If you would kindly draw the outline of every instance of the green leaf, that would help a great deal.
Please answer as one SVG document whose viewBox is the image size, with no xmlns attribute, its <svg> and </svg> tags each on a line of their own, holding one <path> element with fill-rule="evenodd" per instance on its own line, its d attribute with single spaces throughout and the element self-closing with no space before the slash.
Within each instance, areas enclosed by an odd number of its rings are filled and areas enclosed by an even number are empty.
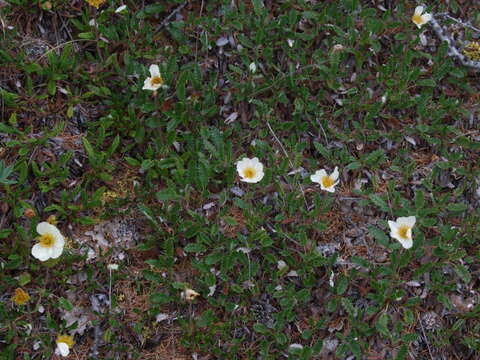
<svg viewBox="0 0 480 360">
<path fill-rule="evenodd" d="M 375 324 L 375 328 L 379 331 L 378 332 L 384 336 L 389 338 L 390 337 L 390 333 L 388 327 L 389 319 L 389 315 L 385 313 L 383 313 L 379 318 Z"/>
<path fill-rule="evenodd" d="M 370 196 L 369 194 L 369 198 L 372 202 L 374 204 L 382 210 L 382 211 L 387 212 L 389 211 L 389 206 L 381 196 L 375 194 L 371 194 Z"/>
<path fill-rule="evenodd" d="M 424 193 L 424 192 L 420 190 L 415 192 L 415 206 L 417 211 L 423 208 L 425 204 Z"/>
<path fill-rule="evenodd" d="M 388 248 L 389 246 L 389 239 L 387 235 L 381 230 L 373 226 L 369 226 L 368 228 L 370 233 L 379 243 L 381 245 Z"/>
<path fill-rule="evenodd" d="M 154 304 L 160 305 L 169 303 L 171 299 L 170 298 L 167 294 L 158 293 L 154 293 L 150 295 L 150 301 Z"/>
<path fill-rule="evenodd" d="M 172 189 L 166 189 L 159 191 L 156 193 L 156 197 L 158 201 L 168 201 L 175 200 L 179 198 L 179 195 Z"/>
<path fill-rule="evenodd" d="M 62 297 L 60 297 L 59 300 L 59 306 L 64 309 L 68 311 L 71 311 L 73 309 L 73 305 L 66 299 Z"/>
<path fill-rule="evenodd" d="M 89 160 L 92 166 L 96 165 L 96 159 L 97 159 L 93 148 L 91 144 L 86 137 L 82 137 L 82 141 Z"/>
<path fill-rule="evenodd" d="M 455 273 L 467 284 L 470 283 L 471 279 L 471 275 L 466 267 L 462 265 L 456 265 L 454 268 Z"/>
<path fill-rule="evenodd" d="M 183 250 L 186 252 L 200 253 L 205 251 L 206 249 L 206 248 L 203 244 L 195 243 L 190 243 L 185 246 Z"/>
<path fill-rule="evenodd" d="M 336 292 L 337 295 L 341 295 L 344 294 L 348 287 L 348 278 L 342 275 L 340 275 L 337 280 L 335 284 L 335 288 Z"/>
<path fill-rule="evenodd" d="M 454 212 L 462 212 L 466 210 L 467 210 L 468 206 L 466 204 L 460 203 L 449 203 L 447 207 L 448 210 Z"/>
<path fill-rule="evenodd" d="M 255 323 L 253 326 L 254 331 L 261 334 L 267 334 L 271 332 L 271 331 L 266 325 L 259 323 Z"/>
</svg>

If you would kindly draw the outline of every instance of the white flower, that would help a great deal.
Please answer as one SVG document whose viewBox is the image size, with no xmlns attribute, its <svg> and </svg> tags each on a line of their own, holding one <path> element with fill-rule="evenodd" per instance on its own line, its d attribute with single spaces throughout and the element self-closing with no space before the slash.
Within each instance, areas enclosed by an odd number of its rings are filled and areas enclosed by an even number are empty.
<svg viewBox="0 0 480 360">
<path fill-rule="evenodd" d="M 277 266 L 278 270 L 281 270 L 287 267 L 287 264 L 284 262 L 286 261 L 280 260 L 277 262 Z"/>
<path fill-rule="evenodd" d="M 123 5 L 119 7 L 115 10 L 115 13 L 119 13 L 126 9 L 127 9 L 127 5 Z"/>
<path fill-rule="evenodd" d="M 67 344 L 63 342 L 59 342 L 58 344 L 57 342 L 57 349 L 58 353 L 64 357 L 66 357 L 68 356 L 70 351 L 68 346 Z"/>
<path fill-rule="evenodd" d="M 253 73 L 255 73 L 257 68 L 256 64 L 253 62 L 249 65 L 249 70 Z"/>
<path fill-rule="evenodd" d="M 58 354 L 63 355 L 61 356 L 66 357 L 68 356 L 70 352 L 70 348 L 74 346 L 74 344 L 73 337 L 68 335 L 59 335 L 56 341 L 57 347 L 55 352 Z"/>
<path fill-rule="evenodd" d="M 294 40 L 290 39 L 287 39 L 287 44 L 288 42 L 289 47 L 293 47 L 294 44 Z"/>
<path fill-rule="evenodd" d="M 209 286 L 209 294 L 208 292 L 207 296 L 213 296 L 214 292 L 215 294 L 216 289 L 216 285 L 211 285 L 213 286 Z"/>
<path fill-rule="evenodd" d="M 118 270 L 119 266 L 120 265 L 116 264 L 112 263 L 113 264 L 108 264 L 107 267 L 110 271 L 114 271 Z"/>
<path fill-rule="evenodd" d="M 262 180 L 264 176 L 263 165 L 256 157 L 251 159 L 249 158 L 244 158 L 237 162 L 237 171 L 240 177 L 241 177 L 241 181 L 249 183 L 256 183 Z"/>
<path fill-rule="evenodd" d="M 145 90 L 157 91 L 160 87 L 164 88 L 168 88 L 169 87 L 164 84 L 164 81 L 160 73 L 159 66 L 155 64 L 152 64 L 149 69 L 150 73 L 151 76 L 145 79 L 144 84 L 142 89 Z"/>
<path fill-rule="evenodd" d="M 404 248 L 407 249 L 411 248 L 413 244 L 412 232 L 412 228 L 414 227 L 416 220 L 416 216 L 411 216 L 407 217 L 400 217 L 395 221 L 388 221 L 389 226 L 391 231 L 390 234 L 391 237 L 399 241 Z"/>
<path fill-rule="evenodd" d="M 38 238 L 39 242 L 33 246 L 31 252 L 33 256 L 41 261 L 45 261 L 51 258 L 53 259 L 58 258 L 62 254 L 65 242 L 64 238 L 60 232 L 55 225 L 52 225 L 47 222 L 42 222 L 37 225 L 36 231 L 40 234 L 40 237 Z"/>
<path fill-rule="evenodd" d="M 329 278 L 329 285 L 332 287 L 334 287 L 334 273 L 332 270 Z"/>
<path fill-rule="evenodd" d="M 326 171 L 324 169 L 318 170 L 314 173 L 316 174 L 310 176 L 312 182 L 315 182 L 320 184 L 322 190 L 324 190 L 330 192 L 335 192 L 335 186 L 339 183 L 338 178 L 339 178 L 339 174 L 338 167 L 336 167 L 331 175 L 328 175 Z"/>
<path fill-rule="evenodd" d="M 200 295 L 199 293 L 192 289 L 187 289 L 183 291 L 182 290 L 181 297 L 184 299 L 188 301 L 193 301 L 196 297 Z"/>
<path fill-rule="evenodd" d="M 424 25 L 429 22 L 432 18 L 432 15 L 429 13 L 423 13 L 424 11 L 424 6 L 416 6 L 414 14 L 411 19 L 416 25 L 419 29 Z"/>
</svg>

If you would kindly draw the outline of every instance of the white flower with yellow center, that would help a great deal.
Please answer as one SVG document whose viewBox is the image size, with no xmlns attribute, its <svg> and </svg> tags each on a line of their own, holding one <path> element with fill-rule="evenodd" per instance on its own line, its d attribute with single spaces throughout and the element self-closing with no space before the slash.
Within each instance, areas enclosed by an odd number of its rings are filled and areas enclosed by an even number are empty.
<svg viewBox="0 0 480 360">
<path fill-rule="evenodd" d="M 185 289 L 187 290 L 182 291 L 181 295 L 182 299 L 184 299 L 187 301 L 192 301 L 201 294 L 192 289 Z"/>
<path fill-rule="evenodd" d="M 406 249 L 412 248 L 413 242 L 412 233 L 412 229 L 416 222 L 416 216 L 410 216 L 408 217 L 400 217 L 395 221 L 388 221 L 390 229 L 390 236 L 395 239 L 399 241 L 402 246 Z"/>
<path fill-rule="evenodd" d="M 68 356 L 70 352 L 70 348 L 72 348 L 73 347 L 75 343 L 72 336 L 66 335 L 59 335 L 57 338 L 56 342 L 57 346 L 56 353 L 62 355 L 63 357 L 67 357 Z"/>
<path fill-rule="evenodd" d="M 429 22 L 432 18 L 432 15 L 429 13 L 423 13 L 425 8 L 422 6 L 416 6 L 414 14 L 411 19 L 416 25 L 419 29 L 424 25 Z"/>
<path fill-rule="evenodd" d="M 51 224 L 47 222 L 42 222 L 38 224 L 36 229 L 38 234 L 41 234 L 38 238 L 38 243 L 33 246 L 31 252 L 33 256 L 41 261 L 45 261 L 51 258 L 56 259 L 62 254 L 65 243 L 64 238 L 56 226 Z"/>
<path fill-rule="evenodd" d="M 335 192 L 335 186 L 339 183 L 338 178 L 339 178 L 339 174 L 338 167 L 336 167 L 331 175 L 328 175 L 325 169 L 317 170 L 314 175 L 310 177 L 312 182 L 319 183 L 321 187 L 321 189 L 330 192 Z"/>
<path fill-rule="evenodd" d="M 152 64 L 149 69 L 150 73 L 151 76 L 145 79 L 144 84 L 142 89 L 145 90 L 157 91 L 160 87 L 164 88 L 168 88 L 168 87 L 165 83 L 160 73 L 159 66 L 155 64 Z"/>
<path fill-rule="evenodd" d="M 244 158 L 237 162 L 237 172 L 241 178 L 240 180 L 244 182 L 251 183 L 256 183 L 262 180 L 264 176 L 263 165 L 256 157 L 251 159 L 249 158 Z"/>
</svg>

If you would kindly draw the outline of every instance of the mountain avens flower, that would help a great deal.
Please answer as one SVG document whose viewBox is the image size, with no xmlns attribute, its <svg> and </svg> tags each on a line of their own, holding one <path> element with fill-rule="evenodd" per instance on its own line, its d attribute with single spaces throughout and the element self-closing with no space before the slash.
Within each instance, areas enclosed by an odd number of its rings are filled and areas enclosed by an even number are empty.
<svg viewBox="0 0 480 360">
<path fill-rule="evenodd" d="M 339 178 L 339 174 L 338 167 L 336 167 L 331 175 L 328 175 L 325 169 L 318 170 L 310 177 L 312 182 L 314 182 L 320 184 L 322 190 L 324 190 L 330 192 L 335 192 L 335 186 L 339 183 L 338 178 Z"/>
<path fill-rule="evenodd" d="M 414 14 L 411 19 L 416 25 L 419 29 L 424 25 L 429 22 L 432 18 L 432 15 L 428 13 L 424 13 L 424 7 L 422 6 L 416 6 Z"/>
<path fill-rule="evenodd" d="M 241 181 L 249 183 L 256 183 L 262 180 L 264 176 L 263 165 L 256 157 L 251 159 L 249 158 L 244 158 L 237 162 L 237 171 L 240 177 L 241 177 Z"/>
<path fill-rule="evenodd" d="M 46 261 L 51 258 L 53 259 L 58 258 L 62 254 L 65 243 L 65 239 L 64 238 L 56 226 L 48 223 L 49 222 L 42 222 L 38 224 L 36 229 L 38 234 L 41 234 L 38 238 L 38 243 L 33 246 L 31 252 L 33 256 L 41 261 Z"/>
<path fill-rule="evenodd" d="M 183 291 L 182 290 L 181 297 L 187 301 L 193 301 L 196 297 L 200 295 L 199 293 L 192 289 L 187 289 Z"/>
<path fill-rule="evenodd" d="M 399 241 L 402 246 L 406 249 L 412 248 L 413 242 L 412 233 L 412 229 L 416 222 L 416 216 L 410 216 L 408 217 L 401 217 L 397 218 L 395 222 L 393 221 L 388 221 L 390 229 L 390 236 L 395 239 Z"/>
<path fill-rule="evenodd" d="M 64 357 L 68 356 L 70 352 L 70 348 L 72 348 L 75 344 L 72 336 L 66 335 L 59 335 L 56 340 L 57 348 L 58 353 Z"/>
<path fill-rule="evenodd" d="M 146 78 L 142 89 L 145 90 L 157 91 L 160 87 L 165 88 L 169 87 L 167 85 L 166 87 L 164 80 L 161 75 L 160 73 L 159 66 L 155 64 L 151 64 L 149 68 L 150 73 L 150 77 Z"/>
</svg>

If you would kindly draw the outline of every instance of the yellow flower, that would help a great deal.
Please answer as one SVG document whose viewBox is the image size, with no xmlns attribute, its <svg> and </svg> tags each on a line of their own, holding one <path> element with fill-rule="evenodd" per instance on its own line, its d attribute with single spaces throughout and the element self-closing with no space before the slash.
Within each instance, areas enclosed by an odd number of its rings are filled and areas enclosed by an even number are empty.
<svg viewBox="0 0 480 360">
<path fill-rule="evenodd" d="M 86 0 L 89 5 L 94 7 L 98 9 L 98 8 L 106 2 L 106 0 Z"/>
<path fill-rule="evenodd" d="M 29 294 L 22 289 L 21 288 L 17 288 L 13 297 L 12 296 L 12 301 L 17 305 L 24 305 L 28 302 L 30 298 Z"/>
<path fill-rule="evenodd" d="M 69 354 L 70 350 L 74 345 L 75 343 L 72 336 L 67 335 L 63 334 L 65 335 L 58 335 L 56 341 L 57 345 L 57 349 L 60 354 L 65 357 Z"/>
</svg>

